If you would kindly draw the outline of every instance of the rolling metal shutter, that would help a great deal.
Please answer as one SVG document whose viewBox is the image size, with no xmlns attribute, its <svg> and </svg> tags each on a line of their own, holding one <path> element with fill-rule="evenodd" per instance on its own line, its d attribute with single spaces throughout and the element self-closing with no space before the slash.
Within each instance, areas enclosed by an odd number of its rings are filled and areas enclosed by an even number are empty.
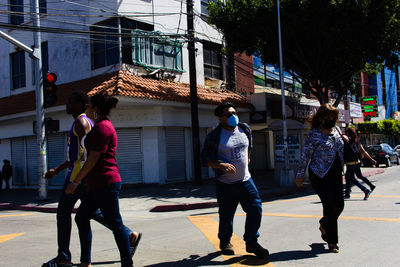
<svg viewBox="0 0 400 267">
<path fill-rule="evenodd" d="M 167 127 L 165 131 L 166 137 L 166 144 L 167 166 L 167 176 L 166 183 L 182 182 L 186 180 L 185 151 L 185 133 L 184 128 L 176 127 Z"/>
<path fill-rule="evenodd" d="M 117 155 L 117 162 L 123 184 L 130 184 L 143 183 L 143 161 L 142 144 L 141 129 L 137 128 L 129 128 L 127 129 L 118 129 L 116 130 L 118 138 Z"/>
<path fill-rule="evenodd" d="M 36 136 L 30 136 L 26 138 L 26 145 L 27 165 L 27 184 L 30 185 L 37 185 L 38 183 L 38 149 L 37 140 Z"/>
<path fill-rule="evenodd" d="M 24 138 L 12 138 L 11 141 L 11 162 L 13 171 L 12 182 L 15 185 L 25 185 L 26 181 L 26 177 L 25 173 L 26 167 L 25 146 Z"/>
<path fill-rule="evenodd" d="M 54 168 L 61 164 L 67 159 L 66 150 L 66 133 L 57 133 L 55 134 L 49 134 L 47 137 L 47 161 L 48 169 Z M 49 181 L 49 185 L 62 186 L 64 183 L 66 172 L 66 170 L 64 170 L 55 177 Z"/>
</svg>

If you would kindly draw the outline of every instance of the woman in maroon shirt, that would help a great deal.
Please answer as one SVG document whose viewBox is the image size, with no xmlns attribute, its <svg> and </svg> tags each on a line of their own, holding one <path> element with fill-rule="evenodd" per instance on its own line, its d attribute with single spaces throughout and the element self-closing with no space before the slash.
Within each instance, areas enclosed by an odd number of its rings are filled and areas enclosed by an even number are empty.
<svg viewBox="0 0 400 267">
<path fill-rule="evenodd" d="M 92 234 L 90 224 L 91 214 L 99 208 L 102 212 L 108 225 L 113 232 L 120 254 L 122 267 L 128 267 L 133 266 L 130 249 L 129 236 L 123 224 L 119 209 L 119 194 L 121 187 L 121 179 L 116 161 L 117 135 L 115 130 L 108 117 L 111 109 L 117 106 L 118 98 L 106 95 L 96 95 L 91 97 L 88 105 L 86 111 L 87 116 L 93 120 L 95 124 L 92 129 L 87 135 L 84 143 L 88 153 L 87 160 L 74 181 L 67 186 L 66 193 L 72 194 L 80 182 L 85 178 L 88 189 L 88 193 L 82 201 L 75 218 L 78 227 L 81 246 L 81 266 L 91 266 L 91 252 Z M 141 235 L 139 234 L 136 239 L 136 247 Z"/>
</svg>

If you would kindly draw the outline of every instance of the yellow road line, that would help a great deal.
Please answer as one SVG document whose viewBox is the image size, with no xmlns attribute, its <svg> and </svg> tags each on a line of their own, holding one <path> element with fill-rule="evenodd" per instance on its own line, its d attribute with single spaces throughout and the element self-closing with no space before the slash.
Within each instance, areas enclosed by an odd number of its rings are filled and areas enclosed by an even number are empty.
<svg viewBox="0 0 400 267">
<path fill-rule="evenodd" d="M 274 267 L 273 263 L 265 263 L 265 260 L 259 259 L 255 257 L 247 257 L 243 255 L 248 255 L 245 249 L 245 242 L 236 235 L 234 233 L 230 241 L 234 247 L 235 253 L 237 255 L 228 256 L 230 255 L 220 255 L 225 259 L 225 263 L 231 266 L 255 265 L 260 266 Z M 188 216 L 188 218 L 205 236 L 215 248 L 217 250 L 219 250 L 218 227 L 218 222 L 212 218 L 214 216 Z"/>
<path fill-rule="evenodd" d="M 286 202 L 294 202 L 308 200 L 318 200 L 320 199 L 316 196 L 311 196 L 313 197 L 302 197 L 290 199 L 275 200 L 271 201 L 263 202 L 263 204 L 270 204 Z M 372 194 L 368 197 L 371 198 L 400 198 L 400 195 L 378 195 Z M 361 194 L 353 194 L 352 197 L 360 198 L 364 198 L 364 194 L 363 193 Z"/>
<path fill-rule="evenodd" d="M 340 215 L 339 220 L 344 220 L 365 221 L 372 221 L 393 222 L 400 222 L 400 218 L 388 218 L 370 217 L 366 217 L 346 216 L 341 216 Z M 264 213 L 261 215 L 265 216 L 280 217 L 301 218 L 321 218 L 321 216 L 319 215 L 315 215 L 297 214 L 293 214 L 273 213 Z M 241 214 L 235 214 L 235 216 L 244 216 L 247 214 L 243 213 L 239 213 Z"/>
<path fill-rule="evenodd" d="M 0 215 L 0 218 L 10 217 L 25 216 L 34 215 L 34 213 L 26 213 L 24 214 L 14 214 L 4 215 Z"/>
<path fill-rule="evenodd" d="M 19 233 L 4 235 L 0 235 L 0 243 L 2 243 L 9 240 L 19 236 L 25 234 L 25 232 L 21 233 Z"/>
</svg>

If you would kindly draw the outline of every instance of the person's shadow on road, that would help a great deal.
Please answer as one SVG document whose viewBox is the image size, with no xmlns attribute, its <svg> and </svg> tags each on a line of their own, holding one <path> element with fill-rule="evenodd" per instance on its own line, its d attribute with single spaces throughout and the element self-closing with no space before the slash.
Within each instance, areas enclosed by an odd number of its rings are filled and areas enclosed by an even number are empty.
<svg viewBox="0 0 400 267">
<path fill-rule="evenodd" d="M 191 255 L 187 258 L 181 260 L 169 262 L 164 262 L 143 266 L 146 267 L 190 267 L 211 266 L 215 266 L 219 265 L 223 266 L 227 266 L 238 263 L 245 266 L 262 266 L 266 265 L 270 262 L 275 262 L 292 260 L 296 260 L 308 258 L 313 258 L 318 256 L 318 254 L 329 253 L 325 249 L 323 243 L 314 243 L 310 245 L 311 250 L 307 251 L 286 251 L 274 253 L 270 254 L 269 260 L 260 259 L 253 255 L 246 255 L 234 256 L 228 259 L 219 261 L 214 259 L 221 256 L 221 252 L 217 251 L 204 256 L 195 255 Z M 108 262 L 93 262 L 92 265 L 101 265 L 114 264 L 119 261 L 110 261 Z"/>
<path fill-rule="evenodd" d="M 226 260 L 219 261 L 214 259 L 220 256 L 222 252 L 218 251 L 209 254 L 205 256 L 192 255 L 187 258 L 178 261 L 158 263 L 144 266 L 145 267 L 188 267 L 211 266 L 218 266 L 216 265 L 228 266 L 232 264 L 239 263 L 242 265 L 253 266 L 261 266 L 266 265 L 269 261 L 258 258 L 252 255 L 248 255 L 234 256 Z"/>
<path fill-rule="evenodd" d="M 323 243 L 313 243 L 310 245 L 311 249 L 312 250 L 303 251 L 299 250 L 291 251 L 284 251 L 270 254 L 270 260 L 271 262 L 275 262 L 293 260 L 298 260 L 302 259 L 318 257 L 319 253 L 320 254 L 328 253 L 328 250 L 326 250 Z"/>
</svg>

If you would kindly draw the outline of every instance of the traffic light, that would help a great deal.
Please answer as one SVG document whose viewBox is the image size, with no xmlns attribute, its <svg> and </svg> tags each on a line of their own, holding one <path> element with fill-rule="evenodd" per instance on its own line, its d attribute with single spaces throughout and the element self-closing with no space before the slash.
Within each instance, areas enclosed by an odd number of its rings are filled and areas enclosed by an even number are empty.
<svg viewBox="0 0 400 267">
<path fill-rule="evenodd" d="M 57 75 L 54 73 L 49 73 L 45 74 L 43 87 L 44 89 L 44 107 L 46 108 L 53 105 L 57 103 L 58 98 L 56 94 L 57 89 L 57 85 L 55 83 L 57 80 Z"/>
</svg>

